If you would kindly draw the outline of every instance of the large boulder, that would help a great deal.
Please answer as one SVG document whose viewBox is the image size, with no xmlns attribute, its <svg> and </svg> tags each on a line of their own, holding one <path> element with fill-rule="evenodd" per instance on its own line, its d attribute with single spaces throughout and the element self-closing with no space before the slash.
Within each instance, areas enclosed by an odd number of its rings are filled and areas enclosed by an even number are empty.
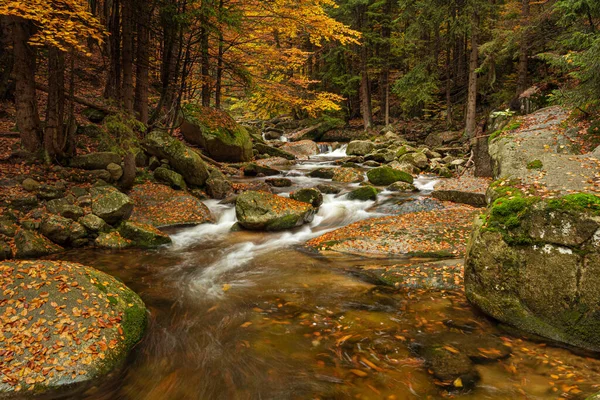
<svg viewBox="0 0 600 400">
<path fill-rule="evenodd" d="M 470 302 L 495 319 L 524 331 L 574 346 L 600 352 L 600 337 L 596 334 L 600 328 L 600 280 L 600 197 L 590 194 L 575 194 L 552 200 L 542 200 L 512 192 L 510 196 L 498 198 L 483 218 L 479 219 L 469 246 L 465 270 L 465 284 L 467 297 Z"/>
<path fill-rule="evenodd" d="M 243 228 L 251 230 L 279 231 L 280 230 L 290 229 L 312 221 L 316 210 L 312 205 L 291 199 L 263 192 L 250 191 L 240 194 L 236 200 L 236 215 L 239 223 Z"/>
<path fill-rule="evenodd" d="M 370 200 L 376 200 L 378 193 L 377 189 L 372 186 L 363 186 L 348 193 L 348 199 L 353 200 L 367 201 Z"/>
<path fill-rule="evenodd" d="M 322 193 L 318 189 L 314 188 L 304 188 L 290 193 L 290 197 L 291 199 L 310 204 L 314 207 L 320 207 L 323 203 L 324 199 Z"/>
<path fill-rule="evenodd" d="M 370 169 L 367 173 L 367 177 L 372 184 L 378 186 L 386 186 L 399 181 L 404 182 L 411 184 L 413 183 L 413 177 L 409 173 L 386 166 Z"/>
<path fill-rule="evenodd" d="M 146 327 L 146 308 L 141 299 L 121 282 L 111 276 L 97 270 L 79 264 L 61 261 L 39 261 L 0 262 L 0 275 L 2 279 L 5 301 L 0 302 L 0 336 L 4 350 L 2 357 L 2 379 L 0 383 L 0 397 L 16 396 L 22 393 L 38 394 L 93 381 L 107 374 L 123 363 L 129 351 L 142 337 Z M 15 317 L 15 309 L 20 313 Z"/>
<path fill-rule="evenodd" d="M 299 158 L 305 158 L 319 154 L 319 149 L 318 145 L 314 141 L 308 140 L 302 140 L 302 141 L 286 143 L 280 148 L 285 151 L 294 155 Z"/>
<path fill-rule="evenodd" d="M 350 156 L 353 155 L 360 156 L 364 156 L 371 153 L 375 149 L 375 145 L 373 142 L 366 140 L 356 140 L 358 141 L 353 141 L 349 143 L 346 151 L 346 154 Z"/>
<path fill-rule="evenodd" d="M 15 250 L 15 258 L 22 259 L 38 258 L 61 252 L 64 250 L 60 245 L 55 244 L 47 238 L 34 231 L 24 229 L 20 229 L 16 234 L 14 238 Z"/>
<path fill-rule="evenodd" d="M 188 184 L 200 186 L 204 185 L 209 175 L 206 165 L 198 153 L 193 150 L 177 139 L 171 136 L 167 131 L 159 130 L 155 130 L 148 134 L 143 144 L 149 153 L 159 158 L 168 160 L 172 168 L 182 175 Z"/>
<path fill-rule="evenodd" d="M 206 223 L 213 223 L 215 220 L 207 206 L 200 200 L 182 191 L 177 191 L 167 186 L 153 183 L 146 183 L 141 185 L 137 185 L 130 191 L 129 195 L 135 206 L 129 221 L 152 225 L 158 227 L 196 225 Z"/>
<path fill-rule="evenodd" d="M 185 109 L 185 113 L 181 127 L 181 131 L 186 140 L 191 143 L 200 146 L 205 149 L 209 156 L 215 160 L 225 162 L 243 162 L 250 161 L 252 157 L 252 143 L 250 135 L 245 128 L 237 124 L 229 114 L 224 111 L 212 108 L 195 105 L 188 105 Z"/>
<path fill-rule="evenodd" d="M 176 172 L 164 167 L 158 167 L 153 173 L 156 180 L 167 184 L 174 189 L 179 190 L 186 190 L 187 186 L 184 179 L 182 175 Z"/>
<path fill-rule="evenodd" d="M 211 198 L 218 199 L 223 199 L 229 196 L 234 193 L 233 185 L 225 176 L 225 175 L 215 168 L 211 173 L 206 183 L 206 189 L 207 193 Z"/>
<path fill-rule="evenodd" d="M 70 166 L 74 168 L 89 170 L 94 170 L 105 169 L 111 164 L 121 164 L 121 156 L 116 153 L 112 152 L 96 152 L 74 157 L 71 161 Z"/>
<path fill-rule="evenodd" d="M 112 225 L 129 218 L 133 210 L 134 204 L 132 200 L 126 195 L 115 188 L 110 186 L 95 188 L 91 189 L 92 201 L 92 210 L 93 214 L 101 218 L 108 223 Z"/>
</svg>

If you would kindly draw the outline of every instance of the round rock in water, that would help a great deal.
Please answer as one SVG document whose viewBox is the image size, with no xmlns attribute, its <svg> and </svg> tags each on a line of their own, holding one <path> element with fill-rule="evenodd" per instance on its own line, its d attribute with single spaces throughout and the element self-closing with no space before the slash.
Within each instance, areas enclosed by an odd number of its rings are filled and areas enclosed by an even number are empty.
<svg viewBox="0 0 600 400">
<path fill-rule="evenodd" d="M 142 338 L 146 325 L 146 308 L 139 296 L 113 277 L 92 268 L 70 262 L 37 260 L 39 261 L 0 262 L 0 367 L 2 374 L 0 385 L 0 398 L 17 395 L 22 392 L 40 393 L 81 384 L 106 374 L 122 362 L 131 348 Z"/>
</svg>

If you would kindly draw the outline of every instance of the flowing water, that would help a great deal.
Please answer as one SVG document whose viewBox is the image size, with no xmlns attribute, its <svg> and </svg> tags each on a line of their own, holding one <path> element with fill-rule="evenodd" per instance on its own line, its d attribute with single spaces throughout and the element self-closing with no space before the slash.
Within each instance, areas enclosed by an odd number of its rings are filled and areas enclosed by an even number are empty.
<svg viewBox="0 0 600 400">
<path fill-rule="evenodd" d="M 372 264 L 382 267 L 398 264 L 418 264 L 425 260 L 396 259 L 372 260 L 342 255 L 327 258 L 307 252 L 301 245 L 312 237 L 362 219 L 396 213 L 400 204 L 426 195 L 432 189 L 434 178 L 422 176 L 416 181 L 422 192 L 409 195 L 383 192 L 378 202 L 359 202 L 329 195 L 311 224 L 289 232 L 265 233 L 229 230 L 235 222 L 234 208 L 211 200 L 206 203 L 218 219 L 217 224 L 172 230 L 172 246 L 152 251 L 129 250 L 117 252 L 91 250 L 68 253 L 65 258 L 92 266 L 118 277 L 141 296 L 150 310 L 150 322 L 146 337 L 134 350 L 123 369 L 73 397 L 91 399 L 431 399 L 452 396 L 463 399 L 534 399 L 581 398 L 599 390 L 594 386 L 600 375 L 600 362 L 561 349 L 510 337 L 469 307 L 461 289 L 445 290 L 410 287 L 394 289 L 377 285 L 356 272 Z M 410 352 L 408 343 L 425 332 L 458 332 L 458 328 L 484 336 L 503 336 L 513 347 L 513 357 L 477 367 L 483 379 L 473 391 L 452 393 L 437 385 L 421 361 Z M 345 155 L 345 147 L 291 167 L 285 174 L 294 182 L 293 188 L 279 189 L 282 196 L 300 187 L 310 187 L 327 181 L 304 177 L 308 170 L 329 165 L 336 159 Z M 444 265 L 460 265 L 462 260 L 452 260 Z"/>
</svg>

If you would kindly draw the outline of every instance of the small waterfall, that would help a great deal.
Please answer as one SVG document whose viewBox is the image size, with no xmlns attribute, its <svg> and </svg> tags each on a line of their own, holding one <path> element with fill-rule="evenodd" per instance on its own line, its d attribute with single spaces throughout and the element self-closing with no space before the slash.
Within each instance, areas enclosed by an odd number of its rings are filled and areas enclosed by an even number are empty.
<svg viewBox="0 0 600 400">
<path fill-rule="evenodd" d="M 332 146 L 330 144 L 322 143 L 318 143 L 319 151 L 320 154 L 329 153 L 331 153 L 333 150 Z"/>
</svg>

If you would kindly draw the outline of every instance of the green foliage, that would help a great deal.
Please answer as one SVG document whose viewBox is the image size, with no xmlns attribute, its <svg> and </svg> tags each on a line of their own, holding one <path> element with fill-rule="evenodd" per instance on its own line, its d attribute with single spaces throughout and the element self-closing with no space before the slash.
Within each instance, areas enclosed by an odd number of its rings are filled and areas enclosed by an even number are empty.
<svg viewBox="0 0 600 400">
<path fill-rule="evenodd" d="M 527 164 L 527 169 L 531 170 L 534 169 L 541 169 L 543 168 L 543 164 L 541 160 L 537 160 L 537 159 L 532 161 Z"/>
<path fill-rule="evenodd" d="M 146 126 L 131 116 L 124 114 L 115 114 L 105 118 L 104 125 L 105 134 L 100 138 L 101 146 L 107 150 L 112 151 L 120 155 L 124 155 L 134 148 L 139 147 L 139 136 L 146 131 Z"/>
<path fill-rule="evenodd" d="M 600 197 L 596 195 L 585 193 L 576 193 L 574 194 L 567 195 L 558 199 L 553 199 L 548 201 L 548 207 L 552 210 L 570 210 L 583 212 L 588 211 L 598 215 L 600 215 Z"/>
<path fill-rule="evenodd" d="M 392 89 L 393 93 L 397 96 L 400 102 L 400 106 L 404 113 L 408 115 L 412 114 L 418 109 L 428 108 L 436 99 L 436 94 L 438 90 L 439 82 L 437 77 L 429 72 L 424 64 L 420 64 L 395 82 Z"/>
<path fill-rule="evenodd" d="M 503 134 L 516 130 L 520 128 L 522 124 L 522 120 L 516 119 L 518 120 L 513 121 L 507 125 L 503 128 L 492 133 L 489 138 L 489 141 L 492 142 L 500 138 Z"/>
</svg>

